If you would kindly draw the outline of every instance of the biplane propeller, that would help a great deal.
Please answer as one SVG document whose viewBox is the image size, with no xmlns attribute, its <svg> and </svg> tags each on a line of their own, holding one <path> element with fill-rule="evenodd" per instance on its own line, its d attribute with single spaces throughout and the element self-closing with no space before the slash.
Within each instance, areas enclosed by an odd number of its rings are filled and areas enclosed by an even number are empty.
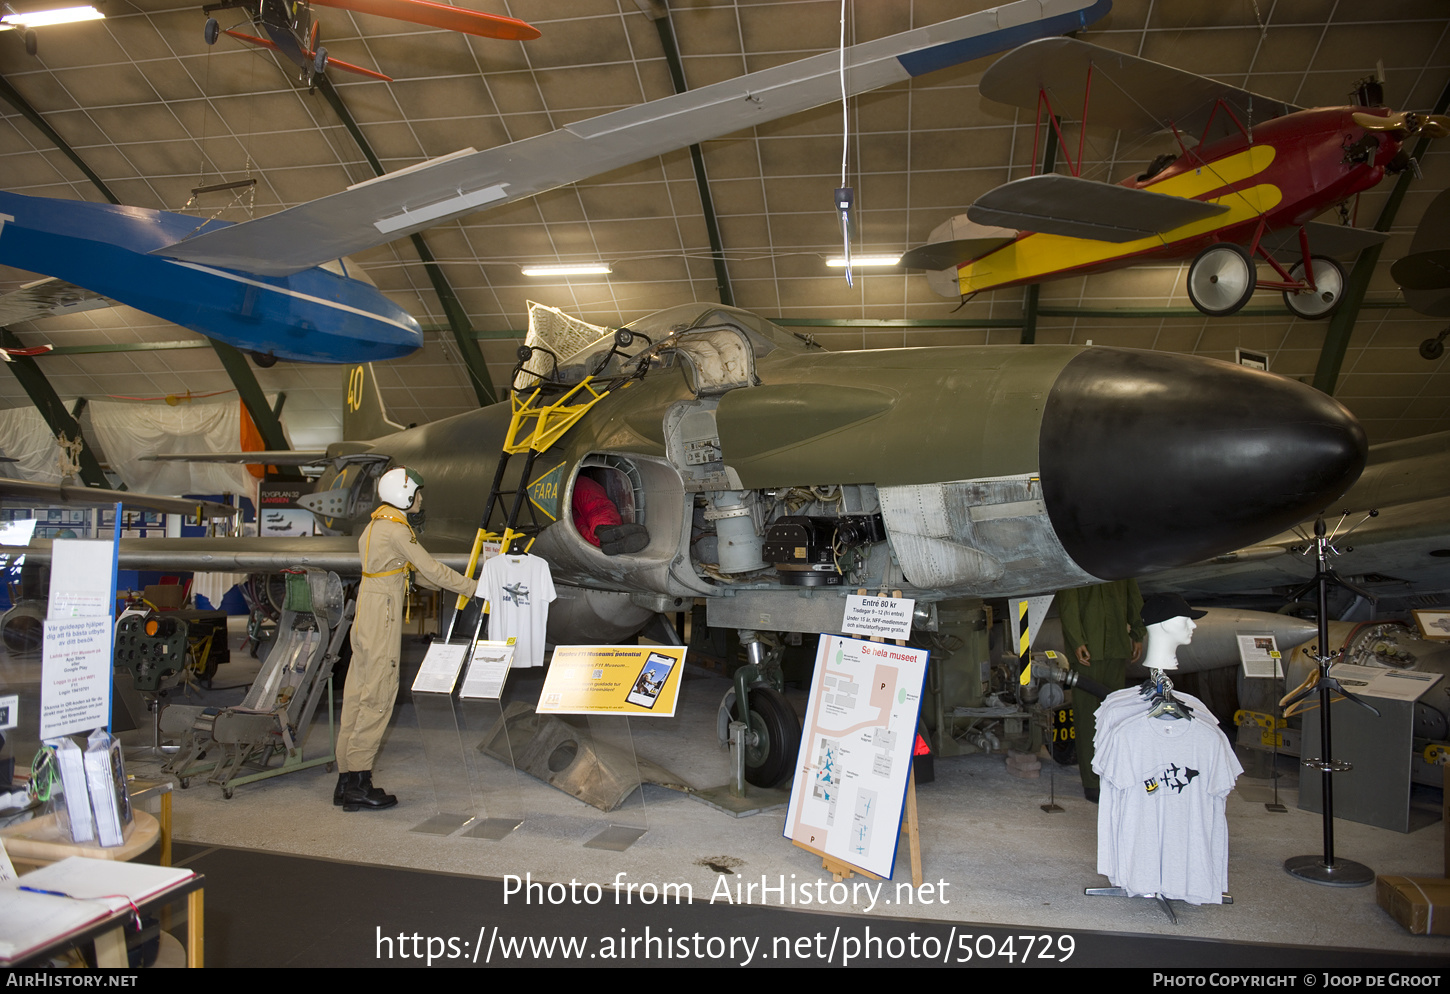
<svg viewBox="0 0 1450 994">
<path fill-rule="evenodd" d="M 214 45 L 222 32 L 245 43 L 277 51 L 300 69 L 302 81 L 311 88 L 329 66 L 353 74 L 389 82 L 391 76 L 331 58 L 320 42 L 320 23 L 313 15 L 312 6 L 323 6 L 379 16 L 487 38 L 524 41 L 540 37 L 540 31 L 524 21 L 505 16 L 484 13 L 424 0 L 236 0 L 224 0 L 203 7 L 208 16 L 203 33 L 207 45 Z M 214 12 L 240 8 L 266 38 L 233 29 L 223 30 Z"/>
<path fill-rule="evenodd" d="M 1085 138 L 1088 123 L 1112 126 L 1131 139 L 1171 130 L 1179 152 L 1158 157 L 1144 172 L 1114 185 L 1081 177 L 1083 141 L 1077 143 L 1076 162 L 1063 142 L 1071 175 L 1037 174 L 996 187 L 931 234 L 928 244 L 903 255 L 901 266 L 927 270 L 932 287 L 943 296 L 967 298 L 979 292 L 1122 268 L 1144 262 L 1190 258 L 1186 290 L 1196 308 L 1209 316 L 1229 316 L 1243 307 L 1257 289 L 1279 290 L 1289 311 L 1302 318 L 1323 318 L 1339 305 L 1345 279 L 1338 261 L 1386 238 L 1387 234 L 1312 219 L 1377 184 L 1387 172 L 1399 172 L 1411 164 L 1401 145 L 1412 135 L 1450 135 L 1450 118 L 1376 107 L 1379 85 L 1366 80 L 1360 106 L 1306 109 L 1168 66 L 1061 37 L 1022 45 L 987 69 L 979 90 L 988 99 L 1033 110 L 1061 134 L 1061 115 L 1080 111 Z M 1273 271 L 1261 279 L 1257 267 L 1261 260 Z"/>
</svg>

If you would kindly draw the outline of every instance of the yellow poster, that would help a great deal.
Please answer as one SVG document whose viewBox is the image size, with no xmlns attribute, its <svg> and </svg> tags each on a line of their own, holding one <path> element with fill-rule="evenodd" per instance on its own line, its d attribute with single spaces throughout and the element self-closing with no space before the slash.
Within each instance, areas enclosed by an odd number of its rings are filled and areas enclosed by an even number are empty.
<svg viewBox="0 0 1450 994">
<path fill-rule="evenodd" d="M 569 714 L 616 713 L 674 717 L 686 650 L 684 646 L 556 646 L 537 707 L 539 713 Z"/>
</svg>

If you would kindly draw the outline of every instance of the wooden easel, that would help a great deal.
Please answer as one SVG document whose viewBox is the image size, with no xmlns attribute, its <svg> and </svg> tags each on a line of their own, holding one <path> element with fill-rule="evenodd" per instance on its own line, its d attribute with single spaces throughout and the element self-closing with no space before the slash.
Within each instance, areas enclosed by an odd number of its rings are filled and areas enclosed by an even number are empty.
<svg viewBox="0 0 1450 994">
<path fill-rule="evenodd" d="M 907 834 L 913 887 L 919 889 L 923 883 L 914 769 L 914 762 L 910 767 L 902 826 Z M 878 880 L 884 879 L 876 874 L 840 860 L 800 841 L 792 840 L 795 845 L 820 857 L 824 869 L 831 873 L 834 881 L 839 882 L 859 874 Z M 900 599 L 903 593 L 899 590 L 892 590 L 891 597 Z M 858 595 L 867 597 L 870 593 L 864 588 L 856 590 Z M 872 637 L 868 641 L 885 642 L 884 638 Z M 894 640 L 896 645 L 905 647 L 906 643 L 902 640 Z M 913 729 L 913 744 L 916 733 Z"/>
</svg>

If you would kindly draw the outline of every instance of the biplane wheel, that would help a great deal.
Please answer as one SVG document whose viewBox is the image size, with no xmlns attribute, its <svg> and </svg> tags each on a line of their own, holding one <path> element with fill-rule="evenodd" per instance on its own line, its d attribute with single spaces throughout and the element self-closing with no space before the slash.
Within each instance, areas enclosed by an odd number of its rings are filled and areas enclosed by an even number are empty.
<svg viewBox="0 0 1450 994">
<path fill-rule="evenodd" d="M 1219 243 L 1204 249 L 1193 261 L 1188 270 L 1187 290 L 1191 301 L 1198 310 L 1209 316 L 1228 316 L 1240 310 L 1252 296 L 1256 285 L 1256 270 L 1249 253 L 1239 245 Z"/>
<path fill-rule="evenodd" d="M 1316 287 L 1313 291 L 1306 290 L 1301 292 L 1284 291 L 1283 295 L 1285 306 L 1296 316 L 1309 320 L 1324 318 L 1336 310 L 1343 295 L 1344 273 L 1342 268 L 1335 260 L 1312 255 L 1311 259 Z M 1304 265 L 1302 261 L 1292 266 L 1289 272 L 1291 279 L 1298 281 L 1304 279 Z"/>
<path fill-rule="evenodd" d="M 213 17 L 209 17 L 205 23 L 203 35 L 205 43 L 210 46 L 215 44 L 219 37 L 220 29 L 218 20 Z"/>
<path fill-rule="evenodd" d="M 26 29 L 24 36 L 24 47 L 26 54 L 33 57 L 38 53 L 38 37 L 33 29 Z"/>
<path fill-rule="evenodd" d="M 319 47 L 316 52 L 313 62 L 313 75 L 320 76 L 324 74 L 328 61 L 328 54 L 325 48 Z"/>
</svg>

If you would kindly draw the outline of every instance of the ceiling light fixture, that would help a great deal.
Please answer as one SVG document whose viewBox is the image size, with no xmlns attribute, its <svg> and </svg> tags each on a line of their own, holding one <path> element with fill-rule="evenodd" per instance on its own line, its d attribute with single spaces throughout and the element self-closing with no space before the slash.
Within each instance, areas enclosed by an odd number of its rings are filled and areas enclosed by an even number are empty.
<svg viewBox="0 0 1450 994">
<path fill-rule="evenodd" d="M 898 255 L 879 255 L 853 256 L 849 261 L 842 257 L 833 257 L 827 258 L 825 263 L 828 267 L 837 268 L 845 268 L 848 264 L 852 267 L 883 267 L 896 265 L 902 256 Z"/>
<path fill-rule="evenodd" d="M 530 266 L 521 267 L 523 275 L 534 277 L 589 275 L 609 275 L 612 271 L 610 264 L 596 263 L 594 264 Z"/>
<path fill-rule="evenodd" d="M 105 16 L 92 5 L 65 8 L 13 13 L 0 16 L 0 24 L 30 28 L 100 19 Z"/>
</svg>

